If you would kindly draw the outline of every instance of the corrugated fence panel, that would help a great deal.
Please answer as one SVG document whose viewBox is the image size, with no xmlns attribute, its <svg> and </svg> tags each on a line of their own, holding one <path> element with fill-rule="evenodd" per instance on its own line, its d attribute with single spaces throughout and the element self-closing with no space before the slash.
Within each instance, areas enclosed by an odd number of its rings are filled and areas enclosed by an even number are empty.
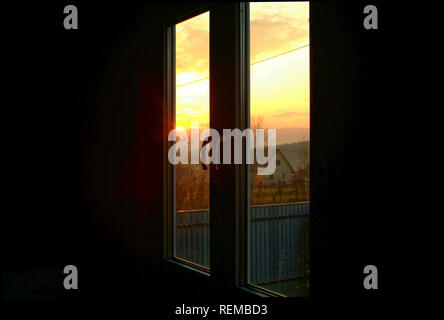
<svg viewBox="0 0 444 320">
<path fill-rule="evenodd" d="M 250 219 L 251 241 L 251 282 L 257 284 L 264 284 L 299 278 L 307 277 L 309 270 L 309 203 L 293 203 L 289 204 L 265 205 L 251 207 Z"/>
<path fill-rule="evenodd" d="M 292 279 L 307 277 L 309 272 L 309 203 L 290 203 L 284 204 L 253 206 L 250 209 L 250 257 L 251 261 L 250 276 L 251 282 L 257 284 L 272 283 Z M 189 211 L 181 211 L 176 213 L 176 253 L 178 257 L 209 268 L 210 260 L 209 210 L 191 210 Z"/>
<path fill-rule="evenodd" d="M 210 239 L 209 232 L 209 210 L 191 210 L 189 211 L 180 211 L 176 212 L 176 256 L 193 263 L 209 267 L 210 259 L 209 250 L 210 246 L 209 243 Z"/>
</svg>

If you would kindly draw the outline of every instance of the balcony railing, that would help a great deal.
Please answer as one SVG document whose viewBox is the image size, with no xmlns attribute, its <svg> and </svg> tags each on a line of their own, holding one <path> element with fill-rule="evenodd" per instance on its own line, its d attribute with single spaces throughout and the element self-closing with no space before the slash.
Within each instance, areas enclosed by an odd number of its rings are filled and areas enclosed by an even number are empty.
<svg viewBox="0 0 444 320">
<path fill-rule="evenodd" d="M 250 221 L 249 225 L 250 235 L 250 283 L 258 285 L 281 292 L 291 292 L 291 288 L 285 289 L 296 285 L 302 287 L 308 287 L 309 263 L 309 218 L 310 206 L 308 202 L 302 203 L 289 203 L 266 205 L 250 206 Z M 176 256 L 191 262 L 208 267 L 210 263 L 209 258 L 210 239 L 209 234 L 209 210 L 189 210 L 187 211 L 177 211 L 176 216 Z"/>
<path fill-rule="evenodd" d="M 176 257 L 178 257 L 202 266 L 209 267 L 210 263 L 210 250 L 209 219 L 209 210 L 187 210 L 185 211 L 180 211 L 176 212 Z"/>
</svg>

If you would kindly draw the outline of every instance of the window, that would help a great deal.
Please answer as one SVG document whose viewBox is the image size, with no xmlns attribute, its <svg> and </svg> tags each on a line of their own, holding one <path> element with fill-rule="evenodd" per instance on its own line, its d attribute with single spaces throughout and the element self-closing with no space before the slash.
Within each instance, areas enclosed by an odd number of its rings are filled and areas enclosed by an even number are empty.
<svg viewBox="0 0 444 320">
<path fill-rule="evenodd" d="M 176 129 L 186 131 L 188 137 L 191 137 L 191 127 L 197 125 L 199 137 L 201 130 L 209 128 L 209 11 L 182 22 L 176 25 L 176 48 L 175 53 L 176 57 L 176 98 L 175 107 Z M 191 164 L 191 157 L 189 163 L 176 165 L 176 244 L 175 253 L 178 258 L 209 268 L 210 262 L 209 250 L 210 246 L 209 239 L 209 170 L 204 170 L 200 164 Z M 188 141 L 190 153 L 201 145 L 193 145 Z"/>
<path fill-rule="evenodd" d="M 276 128 L 276 155 L 281 158 L 276 160 L 276 172 L 279 181 L 268 183 L 257 172 L 251 165 L 250 178 L 253 182 L 250 192 L 249 220 L 250 248 L 249 283 L 286 296 L 304 295 L 308 292 L 309 258 L 309 198 L 308 177 L 309 115 L 309 14 L 307 2 L 286 2 L 284 3 L 250 3 L 250 119 L 252 128 Z M 293 172 L 293 179 L 284 179 L 289 172 Z"/>
<path fill-rule="evenodd" d="M 193 128 L 199 137 L 202 130 L 209 128 L 209 12 L 205 12 L 189 19 L 176 24 L 170 29 L 171 35 L 172 59 L 170 67 L 171 81 L 171 102 L 172 124 L 170 129 L 176 129 L 176 140 L 187 139 L 188 148 L 187 163 L 179 163 L 171 167 L 171 177 L 173 181 L 171 191 L 172 230 L 173 234 L 170 241 L 172 241 L 171 255 L 183 262 L 206 269 L 210 266 L 210 229 L 209 213 L 210 177 L 209 170 L 204 170 L 201 164 L 192 162 L 193 151 L 200 148 L 199 144 L 192 143 Z"/>
<path fill-rule="evenodd" d="M 204 170 L 201 164 L 180 164 L 168 166 L 167 177 L 166 256 L 186 265 L 210 271 L 210 253 L 212 279 L 224 286 L 246 287 L 268 295 L 289 296 L 307 295 L 309 291 L 309 260 L 310 166 L 309 155 L 310 137 L 309 64 L 309 2 L 251 3 L 212 4 L 210 11 L 193 15 L 169 28 L 169 78 L 166 88 L 170 127 L 191 137 L 192 121 L 199 121 L 199 131 L 210 127 L 221 133 L 223 129 L 276 129 L 276 141 L 271 142 L 276 150 L 275 171 L 268 175 L 257 175 L 262 163 L 245 164 L 238 165 L 224 164 Z M 263 152 L 267 153 L 270 146 L 266 130 Z M 188 141 L 189 149 L 202 147 L 202 143 L 194 146 Z"/>
</svg>

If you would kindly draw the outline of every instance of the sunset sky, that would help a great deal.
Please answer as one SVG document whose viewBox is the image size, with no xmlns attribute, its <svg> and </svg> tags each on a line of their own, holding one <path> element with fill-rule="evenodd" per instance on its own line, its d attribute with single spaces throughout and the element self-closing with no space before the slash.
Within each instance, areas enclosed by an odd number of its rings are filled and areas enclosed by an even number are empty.
<svg viewBox="0 0 444 320">
<path fill-rule="evenodd" d="M 250 74 L 251 116 L 263 116 L 265 128 L 278 128 L 278 137 L 280 131 L 290 133 L 296 128 L 309 128 L 309 46 L 288 53 L 284 52 L 309 44 L 309 7 L 308 2 L 295 2 L 278 3 L 250 3 Z M 176 127 L 189 128 L 191 121 L 196 120 L 200 122 L 200 128 L 208 127 L 209 114 L 209 14 L 208 12 L 176 25 Z M 206 78 L 206 80 L 189 83 Z"/>
</svg>

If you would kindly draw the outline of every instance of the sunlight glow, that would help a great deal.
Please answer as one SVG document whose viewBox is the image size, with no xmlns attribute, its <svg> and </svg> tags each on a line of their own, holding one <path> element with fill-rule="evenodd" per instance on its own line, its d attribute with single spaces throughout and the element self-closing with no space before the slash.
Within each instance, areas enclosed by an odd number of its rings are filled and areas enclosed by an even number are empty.
<svg viewBox="0 0 444 320">
<path fill-rule="evenodd" d="M 199 121 L 200 129 L 209 128 L 209 80 L 197 81 L 209 77 L 209 12 L 206 12 L 176 25 L 176 125 L 189 129 L 192 121 Z"/>
<path fill-rule="evenodd" d="M 178 131 L 185 131 L 185 128 L 182 126 L 177 126 L 176 129 Z"/>
<path fill-rule="evenodd" d="M 252 115 L 260 115 L 264 120 L 264 127 L 278 129 L 278 143 L 283 143 L 307 139 L 309 123 L 309 46 L 285 54 L 281 53 L 309 44 L 309 2 L 264 2 L 262 3 L 250 3 L 250 61 L 252 65 L 250 69 L 251 96 L 250 107 Z M 199 121 L 201 129 L 209 127 L 209 12 L 206 12 L 176 25 L 176 124 L 185 128 L 190 128 L 191 121 Z M 269 60 L 259 61 L 265 58 Z"/>
</svg>

